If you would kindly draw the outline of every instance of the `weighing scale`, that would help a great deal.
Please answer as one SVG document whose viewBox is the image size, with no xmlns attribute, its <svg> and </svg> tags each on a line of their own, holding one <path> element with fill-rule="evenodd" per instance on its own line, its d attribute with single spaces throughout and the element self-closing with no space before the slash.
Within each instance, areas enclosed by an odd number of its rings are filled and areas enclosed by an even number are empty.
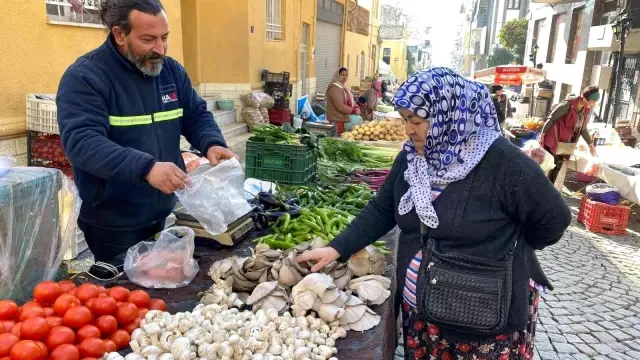
<svg viewBox="0 0 640 360">
<path fill-rule="evenodd" d="M 212 241 L 225 246 L 233 246 L 241 242 L 246 237 L 248 233 L 255 229 L 255 225 L 252 217 L 253 209 L 229 225 L 226 232 L 216 235 L 211 234 L 194 218 L 186 212 L 182 205 L 178 203 L 173 213 L 176 215 L 176 226 L 185 226 L 194 230 L 196 237 L 208 241 Z"/>
</svg>

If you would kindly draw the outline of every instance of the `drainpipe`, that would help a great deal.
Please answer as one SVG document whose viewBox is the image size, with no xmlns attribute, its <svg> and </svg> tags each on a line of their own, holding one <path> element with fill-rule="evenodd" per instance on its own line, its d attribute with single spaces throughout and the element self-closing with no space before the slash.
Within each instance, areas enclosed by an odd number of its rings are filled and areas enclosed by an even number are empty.
<svg viewBox="0 0 640 360">
<path fill-rule="evenodd" d="M 344 59 L 346 51 L 345 47 L 346 45 L 346 35 L 347 31 L 348 15 L 349 4 L 350 0 L 345 0 L 344 8 L 343 23 L 342 36 L 342 40 L 340 56 L 341 66 L 345 66 Z"/>
<path fill-rule="evenodd" d="M 613 89 L 615 84 L 615 80 L 617 76 L 617 67 L 620 56 L 618 51 L 614 58 L 614 52 L 610 55 L 613 59 L 612 69 L 614 70 L 610 79 L 609 86 L 609 92 L 607 101 L 604 112 L 605 122 L 608 123 L 609 121 L 609 116 L 611 107 L 611 103 L 614 101 L 613 94 Z"/>
</svg>

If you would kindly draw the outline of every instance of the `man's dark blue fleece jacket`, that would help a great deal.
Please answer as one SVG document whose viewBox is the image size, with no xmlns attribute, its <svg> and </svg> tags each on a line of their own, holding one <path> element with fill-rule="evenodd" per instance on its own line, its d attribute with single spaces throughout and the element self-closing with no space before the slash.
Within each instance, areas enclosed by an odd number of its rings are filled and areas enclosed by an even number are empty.
<svg viewBox="0 0 640 360">
<path fill-rule="evenodd" d="M 81 220 L 100 228 L 116 230 L 133 230 L 147 227 L 169 215 L 175 204 L 175 196 L 163 194 L 144 180 L 156 162 L 171 162 L 185 170 L 180 150 L 180 138 L 182 134 L 197 149 L 205 155 L 211 146 L 226 146 L 220 130 L 205 103 L 196 93 L 184 68 L 172 58 L 165 57 L 161 73 L 154 77 L 145 75 L 116 49 L 113 39 L 109 37 L 103 45 L 80 58 L 68 68 L 61 80 L 56 100 L 61 138 L 65 152 L 72 163 L 75 181 L 83 202 L 80 213 Z"/>
</svg>

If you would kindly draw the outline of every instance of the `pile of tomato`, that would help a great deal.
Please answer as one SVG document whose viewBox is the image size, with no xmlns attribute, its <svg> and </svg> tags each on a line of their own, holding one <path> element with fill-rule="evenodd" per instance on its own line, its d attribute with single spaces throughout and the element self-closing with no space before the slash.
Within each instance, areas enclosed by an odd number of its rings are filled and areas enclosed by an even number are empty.
<svg viewBox="0 0 640 360">
<path fill-rule="evenodd" d="M 48 281 L 39 283 L 33 290 L 34 299 L 20 306 L 10 300 L 0 300 L 0 360 L 88 360 L 101 358 L 105 353 L 112 352 L 126 348 L 130 341 L 130 335 L 139 325 L 141 320 L 149 309 L 166 311 L 165 301 L 150 298 L 146 292 L 141 290 L 130 291 L 124 287 L 116 286 L 108 289 L 88 282 L 77 287 L 71 280 L 58 282 Z"/>
</svg>

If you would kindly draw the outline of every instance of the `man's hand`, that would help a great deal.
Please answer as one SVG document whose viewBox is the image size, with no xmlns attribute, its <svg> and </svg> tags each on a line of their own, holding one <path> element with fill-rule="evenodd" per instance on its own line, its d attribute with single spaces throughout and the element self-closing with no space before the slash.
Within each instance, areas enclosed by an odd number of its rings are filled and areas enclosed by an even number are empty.
<svg viewBox="0 0 640 360">
<path fill-rule="evenodd" d="M 212 166 L 216 166 L 220 161 L 225 160 L 231 159 L 234 157 L 238 157 L 226 148 L 219 146 L 212 146 L 207 153 L 207 158 Z"/>
<path fill-rule="evenodd" d="M 156 162 L 146 178 L 147 182 L 157 189 L 166 194 L 170 194 L 177 190 L 181 190 L 191 185 L 191 181 L 181 169 L 173 163 L 169 162 Z"/>
<path fill-rule="evenodd" d="M 594 144 L 590 144 L 589 146 L 590 152 L 593 157 L 596 157 L 597 155 L 597 153 L 596 148 Z"/>
</svg>

